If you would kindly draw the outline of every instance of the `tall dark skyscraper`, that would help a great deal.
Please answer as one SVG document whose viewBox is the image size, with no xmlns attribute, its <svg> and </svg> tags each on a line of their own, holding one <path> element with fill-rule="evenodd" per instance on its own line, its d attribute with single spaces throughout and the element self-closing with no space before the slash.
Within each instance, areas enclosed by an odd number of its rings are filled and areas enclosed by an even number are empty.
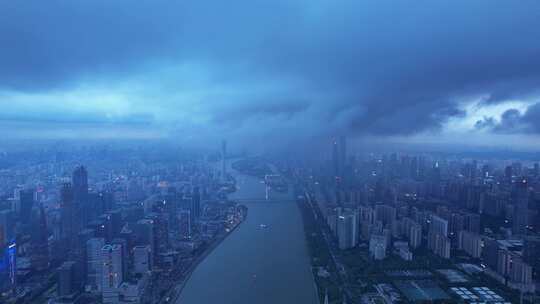
<svg viewBox="0 0 540 304">
<path fill-rule="evenodd" d="M 527 227 L 528 223 L 528 203 L 529 197 L 528 186 L 528 182 L 526 178 L 522 178 L 515 183 L 514 203 L 515 209 L 513 219 L 513 234 L 520 235 L 526 234 Z"/>
<path fill-rule="evenodd" d="M 20 218 L 22 223 L 25 224 L 31 223 L 30 222 L 32 208 L 34 204 L 34 191 L 30 189 L 25 189 L 20 191 Z"/>
<path fill-rule="evenodd" d="M 78 230 L 82 229 L 82 226 L 88 223 L 90 219 L 91 212 L 90 207 L 88 203 L 88 175 L 86 170 L 84 166 L 79 166 L 75 168 L 72 176 L 74 209 L 75 215 L 80 220 L 78 223 Z"/>
<path fill-rule="evenodd" d="M 62 187 L 60 192 L 61 196 L 61 237 L 68 242 L 68 246 L 70 246 L 74 240 L 77 233 L 75 227 L 76 219 L 74 214 L 73 190 L 70 183 L 64 183 Z"/>
<path fill-rule="evenodd" d="M 31 246 L 32 250 L 31 255 L 31 260 L 32 268 L 38 271 L 42 271 L 47 269 L 49 265 L 48 235 L 47 225 L 46 220 L 46 215 L 42 204 L 39 208 L 35 208 L 34 212 L 31 235 Z"/>
</svg>

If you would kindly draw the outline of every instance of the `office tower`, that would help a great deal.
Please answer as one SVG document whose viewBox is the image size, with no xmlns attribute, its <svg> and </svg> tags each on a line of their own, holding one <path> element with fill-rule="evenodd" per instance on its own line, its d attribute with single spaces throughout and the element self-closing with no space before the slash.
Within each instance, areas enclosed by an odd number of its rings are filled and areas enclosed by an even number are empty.
<svg viewBox="0 0 540 304">
<path fill-rule="evenodd" d="M 369 252 L 371 257 L 376 260 L 381 260 L 385 258 L 386 257 L 387 241 L 385 236 L 384 235 L 372 234 L 370 238 L 369 245 Z"/>
<path fill-rule="evenodd" d="M 92 238 L 96 237 L 94 229 L 87 228 L 80 231 L 77 236 L 77 243 L 74 249 L 70 253 L 71 258 L 69 259 L 76 262 L 78 277 L 80 280 L 81 287 L 84 287 L 84 284 L 87 277 L 87 241 Z"/>
<path fill-rule="evenodd" d="M 193 187 L 191 202 L 191 211 L 190 209 L 191 215 L 191 224 L 194 225 L 199 221 L 201 210 L 200 202 L 201 198 L 200 194 L 200 190 L 198 186 Z"/>
<path fill-rule="evenodd" d="M 58 297 L 71 297 L 79 291 L 77 287 L 76 278 L 76 263 L 73 261 L 65 261 L 58 270 Z"/>
<path fill-rule="evenodd" d="M 535 281 L 540 281 L 540 236 L 527 236 L 524 241 L 523 256 L 523 260 L 532 267 L 532 272 L 533 270 L 532 276 Z"/>
<path fill-rule="evenodd" d="M 125 239 L 117 238 L 116 238 L 111 241 L 111 245 L 117 245 L 121 246 L 122 260 L 122 277 L 123 277 L 125 281 L 128 277 L 128 272 L 127 274 L 128 266 L 128 262 L 129 254 L 127 245 L 127 241 Z"/>
<path fill-rule="evenodd" d="M 77 166 L 72 175 L 72 185 L 73 197 L 74 215 L 77 220 L 76 229 L 79 230 L 90 221 L 90 215 L 92 212 L 91 207 L 88 203 L 88 175 L 86 170 L 84 166 Z"/>
<path fill-rule="evenodd" d="M 137 274 L 145 274 L 152 270 L 152 254 L 151 249 L 149 245 L 141 245 L 133 247 L 133 252 L 134 272 Z"/>
<path fill-rule="evenodd" d="M 11 290 L 15 289 L 17 282 L 17 245 L 14 240 L 12 240 L 0 246 L 0 292 Z"/>
<path fill-rule="evenodd" d="M 121 212 L 120 210 L 113 210 L 108 212 L 107 212 L 106 216 L 108 228 L 107 235 L 107 239 L 110 240 L 119 236 L 120 233 L 123 225 L 122 219 Z"/>
<path fill-rule="evenodd" d="M 87 271 L 86 281 L 88 286 L 93 290 L 101 291 L 102 277 L 102 270 L 103 266 L 102 259 L 102 249 L 105 244 L 104 238 L 92 238 L 88 240 L 86 245 Z"/>
<path fill-rule="evenodd" d="M 29 224 L 31 219 L 31 216 L 32 208 L 34 204 L 34 191 L 30 189 L 24 189 L 26 190 L 21 190 L 19 193 L 20 207 L 20 215 L 21 223 L 25 224 Z"/>
<path fill-rule="evenodd" d="M 167 252 L 169 243 L 168 232 L 168 227 L 165 215 L 160 214 L 152 217 L 154 230 L 154 254 L 155 252 L 154 258 L 157 263 L 160 256 L 160 254 Z"/>
<path fill-rule="evenodd" d="M 33 269 L 37 271 L 41 271 L 46 270 L 49 266 L 49 261 L 48 232 L 46 219 L 46 215 L 44 209 L 42 205 L 40 205 L 39 208 L 35 208 L 33 212 L 32 220 L 31 239 L 31 264 Z"/>
<path fill-rule="evenodd" d="M 75 227 L 77 220 L 74 215 L 73 194 L 73 190 L 70 183 L 64 183 L 61 189 L 61 237 L 67 242 L 67 246 L 71 247 L 77 232 Z"/>
<path fill-rule="evenodd" d="M 179 234 L 181 238 L 186 239 L 190 239 L 192 235 L 191 226 L 191 215 L 190 210 L 181 210 L 178 216 L 179 228 Z"/>
<path fill-rule="evenodd" d="M 514 202 L 515 209 L 513 216 L 513 223 L 512 232 L 517 235 L 525 235 L 527 230 L 528 220 L 528 204 L 529 198 L 528 185 L 527 178 L 523 178 L 515 183 Z"/>
<path fill-rule="evenodd" d="M 118 303 L 118 288 L 123 281 L 122 268 L 123 263 L 122 258 L 122 250 L 121 245 L 112 245 L 108 244 L 103 246 L 101 252 L 102 266 L 103 264 L 102 273 L 102 293 L 103 303 Z"/>
<path fill-rule="evenodd" d="M 340 249 L 343 250 L 355 247 L 358 241 L 358 236 L 357 217 L 354 211 L 348 210 L 337 218 L 337 228 L 338 244 Z"/>
<path fill-rule="evenodd" d="M 165 205 L 165 211 L 167 212 L 169 229 L 174 232 L 178 232 L 179 228 L 178 216 L 179 200 L 179 196 L 175 187 L 169 187 L 167 191 L 163 198 L 163 202 Z"/>
<path fill-rule="evenodd" d="M 156 252 L 155 248 L 154 225 L 154 221 L 150 219 L 142 219 L 144 220 L 139 220 L 136 224 L 134 228 L 134 235 L 136 239 L 135 242 L 136 245 L 149 245 L 152 253 Z"/>
<path fill-rule="evenodd" d="M 15 232 L 14 228 L 15 224 L 13 213 L 11 210 L 1 210 L 0 213 L 0 248 L 7 246 L 10 242 L 14 240 L 15 236 Z"/>
</svg>

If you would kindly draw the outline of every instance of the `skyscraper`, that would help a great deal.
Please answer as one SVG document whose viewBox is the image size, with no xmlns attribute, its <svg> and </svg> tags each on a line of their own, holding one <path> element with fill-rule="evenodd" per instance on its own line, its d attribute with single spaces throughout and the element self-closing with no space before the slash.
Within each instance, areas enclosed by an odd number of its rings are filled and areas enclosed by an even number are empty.
<svg viewBox="0 0 540 304">
<path fill-rule="evenodd" d="M 22 223 L 25 224 L 29 224 L 30 222 L 32 208 L 34 204 L 34 191 L 30 189 L 20 190 L 20 218 Z"/>
<path fill-rule="evenodd" d="M 77 285 L 75 277 L 76 277 L 76 263 L 73 261 L 65 261 L 58 270 L 58 297 L 70 297 L 74 295 L 78 290 L 76 286 Z"/>
<path fill-rule="evenodd" d="M 114 303 L 118 302 L 118 288 L 123 281 L 122 267 L 123 263 L 122 258 L 122 250 L 121 245 L 106 245 L 102 247 L 101 256 L 103 268 L 102 269 L 102 291 L 103 303 Z"/>
<path fill-rule="evenodd" d="M 86 170 L 84 166 L 77 166 L 72 175 L 74 212 L 75 217 L 78 219 L 77 225 L 77 229 L 80 230 L 83 226 L 89 222 L 90 218 L 91 211 L 88 202 L 88 175 Z"/>
<path fill-rule="evenodd" d="M 44 209 L 41 204 L 40 207 L 35 209 L 32 218 L 31 243 L 31 260 L 32 268 L 38 271 L 42 271 L 48 268 L 49 264 L 48 232 L 47 227 L 46 219 L 46 215 Z"/>
<path fill-rule="evenodd" d="M 178 216 L 179 220 L 178 219 L 179 225 L 179 231 L 180 237 L 184 238 L 182 239 L 187 239 L 191 238 L 191 214 L 190 210 L 181 210 Z"/>
<path fill-rule="evenodd" d="M 71 248 L 74 244 L 75 240 L 75 237 L 77 233 L 76 229 L 76 225 L 77 220 L 74 215 L 73 190 L 70 183 L 63 183 L 61 190 L 61 203 L 60 201 L 61 209 L 61 238 L 67 241 L 67 246 Z"/>
<path fill-rule="evenodd" d="M 514 234 L 518 235 L 522 235 L 526 234 L 527 227 L 528 223 L 528 202 L 529 198 L 528 185 L 527 178 L 523 178 L 515 183 L 514 204 L 515 208 L 513 218 L 513 225 L 512 229 Z"/>
<path fill-rule="evenodd" d="M 343 250 L 351 248 L 357 245 L 358 239 L 358 235 L 357 216 L 356 212 L 352 211 L 347 211 L 337 217 L 337 230 L 338 242 L 339 248 Z"/>
<path fill-rule="evenodd" d="M 133 254 L 134 272 L 137 274 L 144 274 L 152 270 L 152 254 L 151 249 L 149 245 L 142 245 L 140 246 L 135 246 L 133 249 Z"/>
<path fill-rule="evenodd" d="M 102 253 L 101 251 L 105 244 L 105 240 L 102 238 L 92 238 L 86 242 L 87 260 L 87 279 L 86 277 L 87 284 L 90 288 L 94 290 L 101 291 L 102 283 L 102 271 L 103 265 L 101 257 Z"/>
<path fill-rule="evenodd" d="M 13 212 L 9 210 L 1 210 L 0 213 L 0 248 L 3 248 L 3 246 L 7 246 L 14 238 L 15 236 L 14 223 L 15 225 L 13 214 Z"/>
<path fill-rule="evenodd" d="M 191 211 L 191 225 L 193 225 L 198 222 L 198 221 L 200 217 L 200 201 L 201 197 L 200 194 L 200 190 L 198 186 L 194 186 L 193 189 L 192 195 L 190 213 Z"/>
</svg>

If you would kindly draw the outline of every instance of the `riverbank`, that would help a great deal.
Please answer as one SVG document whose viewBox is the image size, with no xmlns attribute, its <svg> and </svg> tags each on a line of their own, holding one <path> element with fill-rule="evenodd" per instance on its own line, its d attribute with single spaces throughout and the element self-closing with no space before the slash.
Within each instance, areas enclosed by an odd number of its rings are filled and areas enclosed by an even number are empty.
<svg viewBox="0 0 540 304">
<path fill-rule="evenodd" d="M 184 288 L 191 277 L 191 276 L 199 264 L 205 260 L 207 256 L 211 253 L 230 235 L 245 221 L 248 215 L 248 210 L 246 206 L 245 209 L 242 221 L 238 223 L 231 229 L 229 231 L 217 236 L 203 252 L 203 253 L 196 258 L 190 265 L 183 274 L 183 278 L 182 282 L 178 284 L 171 290 L 171 294 L 164 298 L 164 300 L 159 303 L 176 303 L 178 300 Z"/>
<path fill-rule="evenodd" d="M 296 200 L 301 213 L 304 226 L 304 230 L 306 243 L 310 257 L 312 275 L 316 289 L 319 303 L 323 302 L 327 292 L 330 299 L 335 299 L 340 297 L 340 288 L 337 282 L 337 271 L 331 259 L 330 252 L 321 230 L 320 225 L 318 222 L 319 216 L 313 206 L 312 207 L 305 197 Z"/>
</svg>

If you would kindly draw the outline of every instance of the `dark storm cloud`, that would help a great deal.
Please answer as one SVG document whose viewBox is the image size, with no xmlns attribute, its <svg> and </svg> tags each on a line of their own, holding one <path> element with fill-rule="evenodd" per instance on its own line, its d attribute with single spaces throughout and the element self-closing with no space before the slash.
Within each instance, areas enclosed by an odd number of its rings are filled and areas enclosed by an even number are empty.
<svg viewBox="0 0 540 304">
<path fill-rule="evenodd" d="M 129 81 L 133 75 L 152 75 L 154 82 L 168 82 L 166 88 L 152 95 L 152 103 L 170 113 L 187 111 L 185 105 L 175 99 L 174 95 L 191 89 L 181 83 L 191 75 L 159 74 L 162 69 L 175 65 L 196 64 L 211 75 L 208 85 L 218 85 L 233 95 L 217 93 L 197 102 L 198 114 L 204 113 L 215 127 L 221 125 L 280 130 L 280 126 L 303 126 L 310 135 L 332 133 L 404 135 L 430 130 L 440 130 L 447 120 L 465 115 L 457 101 L 480 94 L 490 95 L 484 103 L 495 103 L 514 98 L 537 97 L 540 75 L 540 1 L 460 1 L 444 2 L 422 1 L 266 1 L 258 0 L 225 2 L 217 1 L 53 1 L 4 1 L 0 5 L 0 89 L 27 92 L 68 89 L 83 83 Z M 241 93 L 256 91 L 261 82 L 273 88 L 257 94 Z M 137 82 L 137 86 L 151 85 Z"/>
</svg>

